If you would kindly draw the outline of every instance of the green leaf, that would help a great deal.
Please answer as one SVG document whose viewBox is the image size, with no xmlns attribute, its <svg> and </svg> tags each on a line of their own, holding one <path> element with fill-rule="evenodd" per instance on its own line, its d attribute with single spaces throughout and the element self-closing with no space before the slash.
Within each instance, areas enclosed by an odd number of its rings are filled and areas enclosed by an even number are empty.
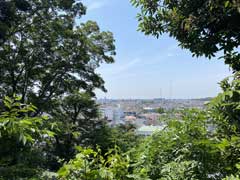
<svg viewBox="0 0 240 180">
<path fill-rule="evenodd" d="M 21 124 L 28 125 L 32 125 L 33 123 L 31 121 L 24 119 L 20 121 Z"/>
<path fill-rule="evenodd" d="M 68 175 L 69 174 L 69 170 L 65 167 L 67 166 L 62 166 L 64 167 L 60 168 L 58 172 L 57 172 L 60 177 L 64 177 Z"/>
<path fill-rule="evenodd" d="M 230 2 L 228 1 L 226 1 L 224 5 L 226 9 L 228 7 Z"/>
<path fill-rule="evenodd" d="M 49 130 L 44 130 L 45 134 L 49 136 L 50 137 L 54 137 L 55 135 L 55 133 Z"/>
</svg>

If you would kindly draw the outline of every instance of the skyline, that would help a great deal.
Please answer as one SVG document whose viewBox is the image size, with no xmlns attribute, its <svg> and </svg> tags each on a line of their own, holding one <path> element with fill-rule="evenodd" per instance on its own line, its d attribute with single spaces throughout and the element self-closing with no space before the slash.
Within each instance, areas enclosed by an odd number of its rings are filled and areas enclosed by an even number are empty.
<svg viewBox="0 0 240 180">
<path fill-rule="evenodd" d="M 203 57 L 199 58 L 194 58 L 188 50 L 179 48 L 177 41 L 165 34 L 158 39 L 150 36 L 146 36 L 142 33 L 137 31 L 138 23 L 136 17 L 138 10 L 132 6 L 128 0 L 83 0 L 83 3 L 88 7 L 87 14 L 79 21 L 84 22 L 88 20 L 93 20 L 97 22 L 102 30 L 113 32 L 115 40 L 116 50 L 117 54 L 115 58 L 115 63 L 106 65 L 102 64 L 98 70 L 105 82 L 105 86 L 108 91 L 107 95 L 99 90 L 96 91 L 98 98 L 119 99 L 143 99 L 162 98 L 185 99 L 211 97 L 215 97 L 220 90 L 218 83 L 227 76 L 231 75 L 228 66 L 224 65 L 223 61 L 216 58 L 209 60 Z"/>
</svg>

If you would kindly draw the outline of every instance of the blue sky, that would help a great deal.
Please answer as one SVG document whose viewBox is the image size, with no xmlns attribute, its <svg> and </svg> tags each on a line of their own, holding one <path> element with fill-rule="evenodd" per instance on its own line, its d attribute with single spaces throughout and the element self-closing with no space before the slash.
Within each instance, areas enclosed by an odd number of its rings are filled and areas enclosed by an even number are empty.
<svg viewBox="0 0 240 180">
<path fill-rule="evenodd" d="M 216 58 L 211 60 L 204 58 L 193 58 L 188 50 L 179 48 L 177 41 L 167 35 L 164 35 L 158 39 L 150 36 L 146 36 L 142 33 L 137 31 L 138 23 L 136 19 L 137 9 L 131 6 L 129 0 L 83 0 L 83 2 L 88 8 L 87 14 L 81 21 L 92 20 L 97 21 L 101 29 L 113 32 L 116 42 L 116 49 L 117 55 L 115 58 L 116 62 L 113 64 L 102 65 L 98 70 L 105 81 L 105 85 L 108 91 L 107 94 L 97 91 L 97 98 L 119 98 L 123 99 L 132 98 L 157 98 L 161 97 L 168 98 L 196 98 L 216 96 L 220 91 L 218 83 L 226 76 L 231 75 L 228 66 L 224 65 L 223 61 Z"/>
</svg>

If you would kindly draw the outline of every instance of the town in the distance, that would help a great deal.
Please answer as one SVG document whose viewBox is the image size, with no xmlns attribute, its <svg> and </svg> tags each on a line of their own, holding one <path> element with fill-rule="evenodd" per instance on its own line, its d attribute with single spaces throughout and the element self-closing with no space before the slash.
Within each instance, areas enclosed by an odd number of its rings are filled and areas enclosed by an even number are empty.
<svg viewBox="0 0 240 180">
<path fill-rule="evenodd" d="M 101 116 L 105 118 L 110 126 L 114 127 L 120 125 L 125 125 L 129 124 L 133 125 L 136 129 L 137 134 L 146 136 L 150 135 L 155 131 L 163 129 L 165 126 L 164 119 L 171 118 L 177 118 L 180 116 L 179 111 L 184 109 L 191 108 L 196 108 L 203 109 L 207 103 L 211 100 L 211 98 L 191 99 L 166 99 L 162 98 L 150 99 L 108 99 L 98 99 L 98 103 L 100 106 L 100 110 Z"/>
</svg>

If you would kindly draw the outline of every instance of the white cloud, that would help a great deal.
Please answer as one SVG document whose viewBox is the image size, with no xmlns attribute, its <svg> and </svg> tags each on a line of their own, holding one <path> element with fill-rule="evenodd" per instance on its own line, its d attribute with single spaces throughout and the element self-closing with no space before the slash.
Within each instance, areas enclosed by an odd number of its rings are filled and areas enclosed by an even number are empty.
<svg viewBox="0 0 240 180">
<path fill-rule="evenodd" d="M 115 77 L 119 75 L 121 75 L 125 73 L 132 73 L 128 71 L 132 68 L 133 68 L 139 64 L 140 61 L 141 63 L 141 59 L 137 58 L 134 59 L 126 63 L 122 64 L 116 63 L 109 66 L 110 65 L 105 66 L 105 68 L 100 68 L 99 71 L 100 73 L 104 73 L 106 75 L 104 76 L 111 77 Z M 131 74 L 132 77 L 135 74 Z"/>
<path fill-rule="evenodd" d="M 181 49 L 181 47 L 176 43 L 172 44 L 171 45 L 167 47 L 167 50 L 171 51 L 175 51 Z"/>
<path fill-rule="evenodd" d="M 167 54 L 168 57 L 173 57 L 174 55 L 174 54 L 170 52 L 170 53 Z"/>
<path fill-rule="evenodd" d="M 114 70 L 116 71 L 113 71 L 112 75 L 117 75 L 122 73 L 128 70 L 136 65 L 140 62 L 140 59 L 136 58 L 137 59 L 134 59 L 131 61 L 125 64 L 124 64 L 116 69 Z"/>
<path fill-rule="evenodd" d="M 86 0 L 85 5 L 87 6 L 87 10 L 90 11 L 102 8 L 107 4 L 107 1 L 105 0 Z"/>
</svg>

